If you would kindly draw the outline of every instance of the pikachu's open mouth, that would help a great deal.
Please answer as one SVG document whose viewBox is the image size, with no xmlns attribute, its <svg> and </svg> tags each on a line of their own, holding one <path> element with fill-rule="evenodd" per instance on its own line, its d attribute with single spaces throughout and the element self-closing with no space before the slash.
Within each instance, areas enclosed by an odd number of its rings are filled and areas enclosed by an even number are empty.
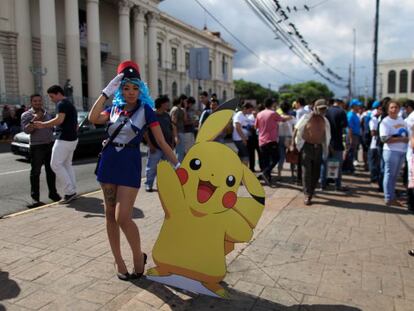
<svg viewBox="0 0 414 311">
<path fill-rule="evenodd" d="M 197 192 L 197 199 L 199 203 L 204 203 L 208 201 L 214 193 L 217 187 L 212 184 L 208 181 L 199 180 L 199 182 Z"/>
</svg>

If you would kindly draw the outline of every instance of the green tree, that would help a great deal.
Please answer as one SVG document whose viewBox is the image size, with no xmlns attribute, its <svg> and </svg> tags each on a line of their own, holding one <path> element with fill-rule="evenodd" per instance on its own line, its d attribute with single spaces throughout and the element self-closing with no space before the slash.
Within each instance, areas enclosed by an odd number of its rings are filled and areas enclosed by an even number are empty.
<svg viewBox="0 0 414 311">
<path fill-rule="evenodd" d="M 264 87 L 257 83 L 246 81 L 242 79 L 238 80 L 234 80 L 235 88 L 235 93 L 239 98 L 244 99 L 253 99 L 262 104 L 265 98 L 270 96 L 278 99 L 279 95 L 277 92 L 268 89 Z"/>
<path fill-rule="evenodd" d="M 286 100 L 290 102 L 294 101 L 299 97 L 304 97 L 307 103 L 308 103 L 320 98 L 324 98 L 328 99 L 334 96 L 334 94 L 325 84 L 315 81 L 310 80 L 306 82 L 294 84 L 286 84 L 282 85 L 279 89 L 280 97 L 281 100 Z"/>
</svg>

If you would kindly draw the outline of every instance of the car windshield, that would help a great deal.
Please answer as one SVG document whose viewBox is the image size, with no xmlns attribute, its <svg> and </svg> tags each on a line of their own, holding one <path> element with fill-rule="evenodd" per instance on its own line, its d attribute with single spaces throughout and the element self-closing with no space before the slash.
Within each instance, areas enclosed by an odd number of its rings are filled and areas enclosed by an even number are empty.
<svg viewBox="0 0 414 311">
<path fill-rule="evenodd" d="M 77 117 L 78 124 L 81 124 L 87 117 L 88 113 L 86 112 L 78 112 L 78 119 Z"/>
</svg>

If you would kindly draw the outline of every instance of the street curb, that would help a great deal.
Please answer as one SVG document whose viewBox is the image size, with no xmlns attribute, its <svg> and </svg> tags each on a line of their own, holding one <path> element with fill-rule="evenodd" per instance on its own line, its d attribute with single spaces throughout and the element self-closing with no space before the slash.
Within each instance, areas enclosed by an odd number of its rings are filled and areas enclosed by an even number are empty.
<svg viewBox="0 0 414 311">
<path fill-rule="evenodd" d="M 11 218 L 18 216 L 23 215 L 36 211 L 46 208 L 54 206 L 59 205 L 59 202 L 55 202 L 47 204 L 38 207 L 22 211 L 7 215 L 0 217 L 0 219 L 4 219 Z M 82 197 L 86 197 L 97 193 L 102 192 L 102 190 L 96 190 L 91 192 L 79 195 L 78 198 Z"/>
</svg>

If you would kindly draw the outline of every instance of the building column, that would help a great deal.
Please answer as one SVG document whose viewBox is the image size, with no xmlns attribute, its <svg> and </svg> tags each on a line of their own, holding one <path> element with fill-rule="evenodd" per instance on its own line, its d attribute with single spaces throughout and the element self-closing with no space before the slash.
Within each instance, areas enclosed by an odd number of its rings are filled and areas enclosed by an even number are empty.
<svg viewBox="0 0 414 311">
<path fill-rule="evenodd" d="M 99 16 L 99 0 L 87 0 L 87 57 L 88 87 L 88 91 L 89 103 L 91 103 L 100 95 L 102 88 L 101 53 L 100 39 Z"/>
<path fill-rule="evenodd" d="M 15 0 L 15 20 L 20 22 L 16 22 L 16 32 L 18 33 L 17 40 L 17 58 L 18 72 L 19 94 L 22 95 L 31 95 L 34 91 L 34 82 L 33 75 L 30 71 L 30 67 L 32 66 L 32 42 L 30 18 L 30 5 L 29 0 Z"/>
<path fill-rule="evenodd" d="M 140 73 L 142 81 L 146 81 L 146 61 L 145 38 L 145 24 L 146 22 L 145 17 L 146 11 L 142 8 L 137 6 L 133 8 L 134 12 L 134 49 L 135 53 L 134 54 L 134 59 L 138 64 L 140 68 Z"/>
<path fill-rule="evenodd" d="M 119 5 L 119 57 L 120 62 L 127 60 L 130 60 L 131 56 L 131 47 L 130 40 L 131 42 L 130 29 L 130 13 L 131 5 L 128 0 L 121 0 L 118 5 Z"/>
<path fill-rule="evenodd" d="M 40 30 L 41 52 L 41 62 L 42 70 L 46 70 L 46 74 L 42 78 L 42 82 L 43 94 L 51 85 L 59 84 L 58 65 L 57 45 L 56 34 L 55 0 L 39 0 L 40 20 Z"/>
<path fill-rule="evenodd" d="M 81 105 L 82 101 L 82 89 L 81 66 L 80 45 L 79 30 L 78 1 L 69 0 L 65 0 L 65 39 L 66 57 L 66 61 L 67 79 L 71 79 L 71 84 L 73 87 L 73 99 L 75 104 Z"/>
<path fill-rule="evenodd" d="M 155 12 L 151 12 L 147 15 L 148 17 L 148 60 L 149 64 L 148 69 L 148 82 L 152 97 L 158 96 L 158 75 L 157 52 L 157 29 L 158 17 Z"/>
</svg>

